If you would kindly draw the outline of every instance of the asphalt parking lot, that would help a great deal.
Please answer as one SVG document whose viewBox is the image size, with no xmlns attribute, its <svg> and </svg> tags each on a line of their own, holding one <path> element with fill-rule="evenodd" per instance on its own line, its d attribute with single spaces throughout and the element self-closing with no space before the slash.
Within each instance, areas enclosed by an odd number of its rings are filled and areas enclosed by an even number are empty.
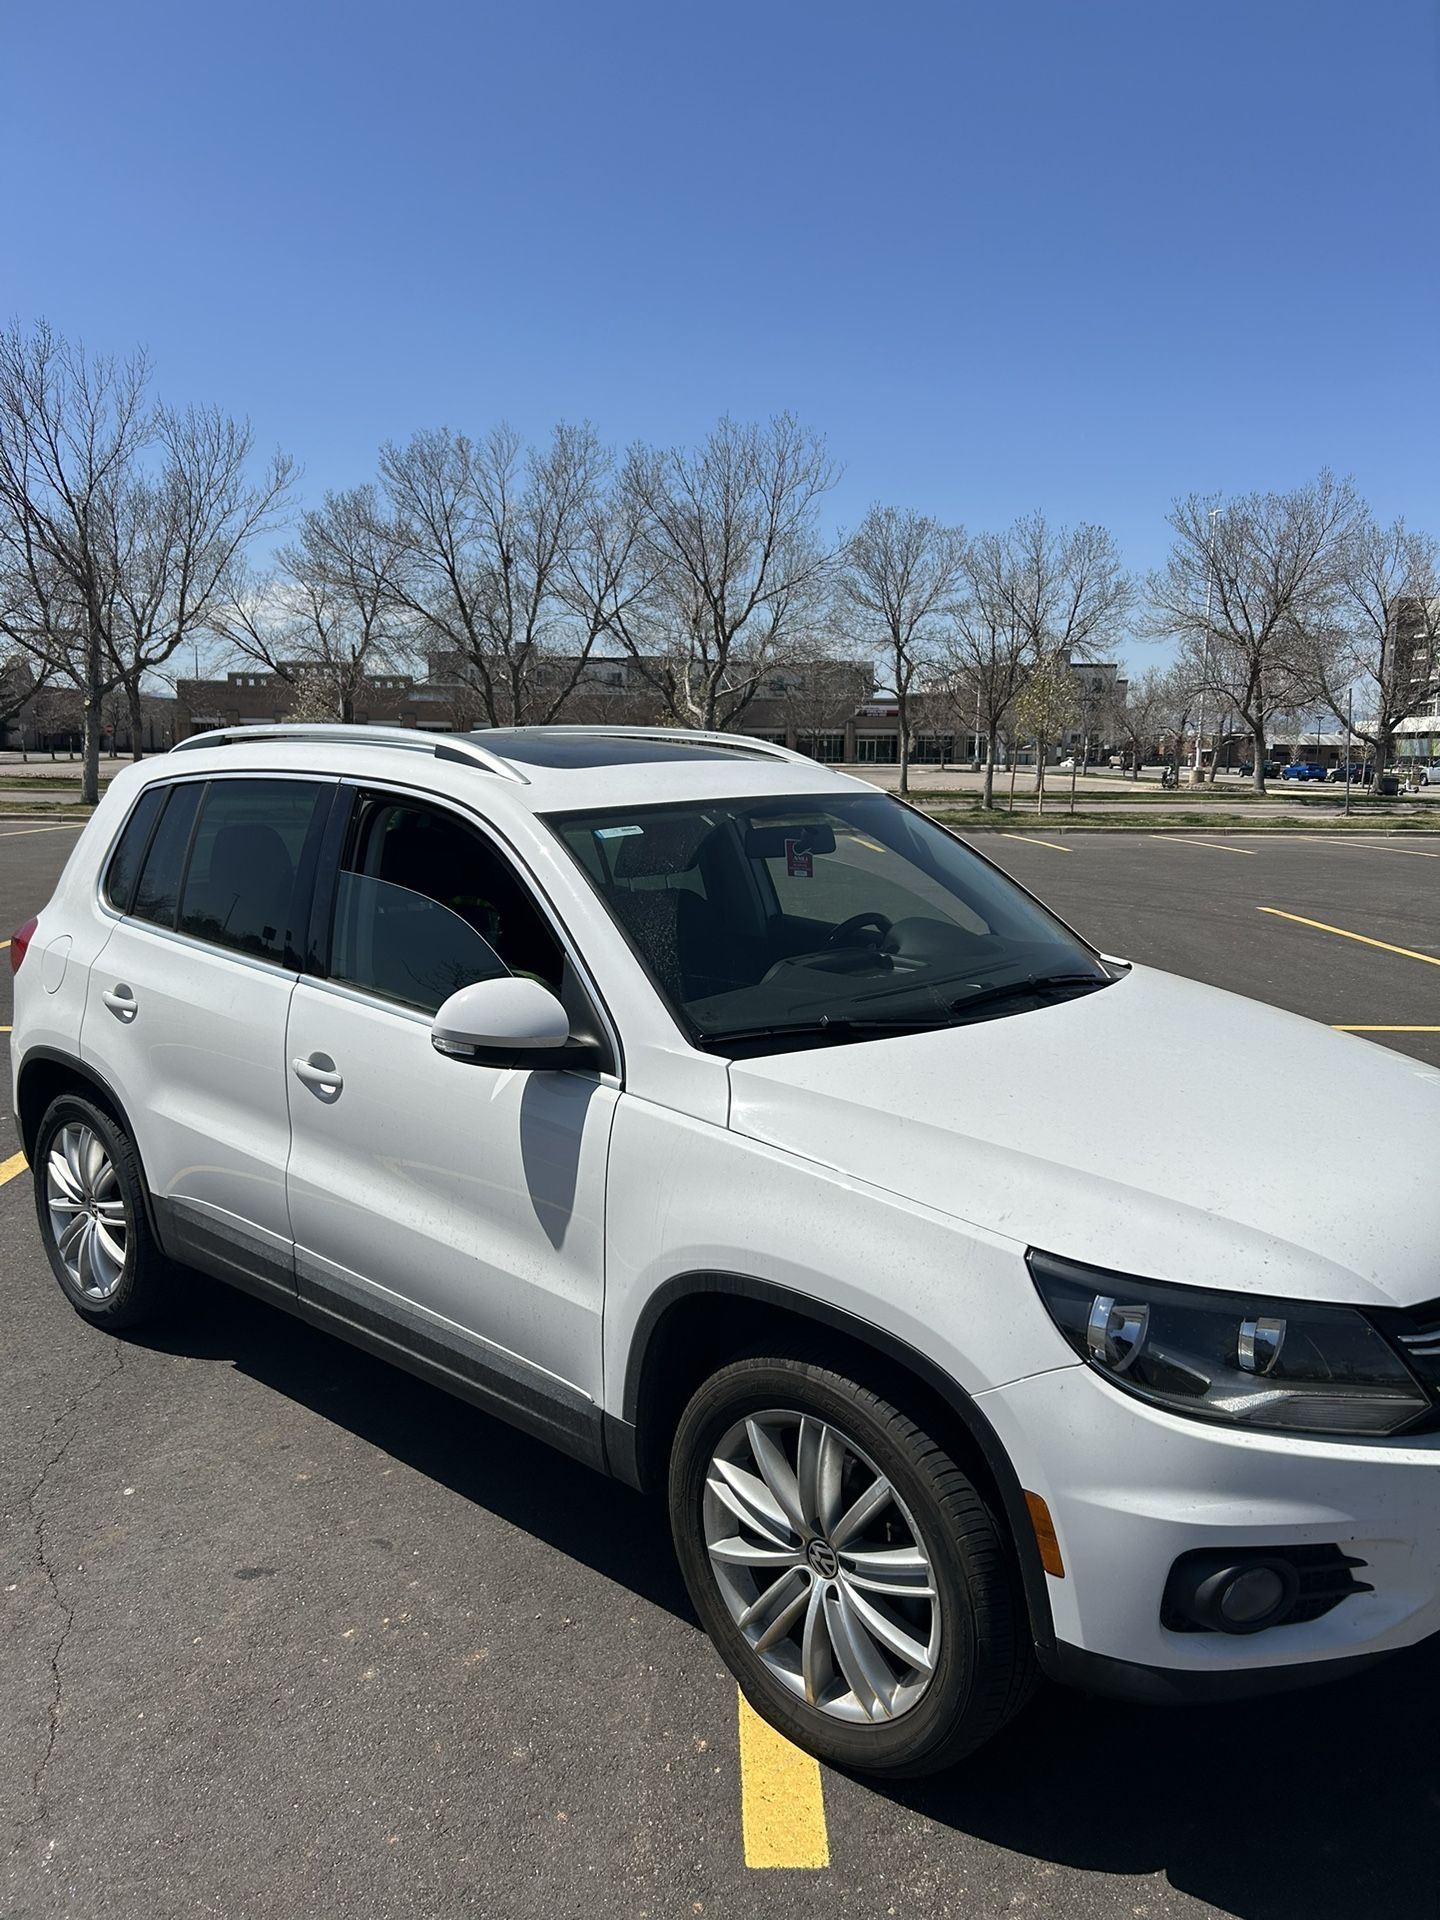
<svg viewBox="0 0 1440 1920">
<path fill-rule="evenodd" d="M 1032 1911 L 1119 1920 L 1217 1912 L 1257 1920 L 1434 1914 L 1440 1771 L 1428 1709 L 1440 1685 L 1440 1653 L 1423 1650 L 1328 1691 L 1203 1712 L 1157 1712 L 1047 1692 L 978 1760 L 944 1779 L 882 1790 L 826 1772 L 818 1830 L 828 1866 L 778 1870 L 747 1867 L 743 1817 L 766 1782 L 742 1777 L 735 1689 L 689 1614 L 660 1508 L 257 1302 L 201 1283 L 186 1317 L 123 1342 L 88 1329 L 66 1307 L 44 1264 L 8 1112 L 0 1116 L 0 1432 L 0 1782 L 6 1914 L 51 1916 L 449 1915 L 999 1916 Z M 1440 842 L 1078 835 L 980 839 L 977 844 L 1107 949 L 1252 994 L 1440 1065 Z M 73 830 L 0 819 L 0 936 L 39 907 L 73 840 Z M 1225 1061 L 1198 1057 L 1187 1087 L 1070 1087 L 1057 1060 L 1052 1099 L 1152 1101 L 1157 1123 L 1183 1126 L 1187 1104 L 1226 1100 Z M 1361 1126 L 1335 1086 L 1274 1089 L 1278 1128 Z"/>
</svg>

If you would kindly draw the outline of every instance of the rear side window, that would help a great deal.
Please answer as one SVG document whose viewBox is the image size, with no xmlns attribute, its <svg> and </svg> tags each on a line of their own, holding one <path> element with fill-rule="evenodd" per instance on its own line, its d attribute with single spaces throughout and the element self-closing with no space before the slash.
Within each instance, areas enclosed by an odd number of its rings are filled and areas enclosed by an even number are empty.
<svg viewBox="0 0 1440 1920">
<path fill-rule="evenodd" d="M 177 929 L 194 938 L 282 965 L 302 944 L 298 916 L 306 907 L 302 877 L 313 836 L 318 833 L 332 789 L 324 782 L 237 778 L 214 781 L 207 787 L 184 879 Z"/>
<path fill-rule="evenodd" d="M 173 927 L 190 839 L 202 789 L 198 783 L 183 783 L 170 788 L 162 817 L 152 837 L 130 911 L 134 918 L 167 927 Z"/>
<path fill-rule="evenodd" d="M 144 790 L 132 811 L 111 856 L 105 878 L 104 896 L 109 905 L 122 915 L 129 912 L 151 833 L 165 804 L 169 788 L 156 784 Z"/>
</svg>

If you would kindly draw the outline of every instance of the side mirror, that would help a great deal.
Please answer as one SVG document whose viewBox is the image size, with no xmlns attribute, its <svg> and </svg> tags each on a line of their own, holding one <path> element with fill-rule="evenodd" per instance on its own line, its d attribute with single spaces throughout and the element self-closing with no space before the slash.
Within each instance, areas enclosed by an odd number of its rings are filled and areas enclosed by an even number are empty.
<svg viewBox="0 0 1440 1920">
<path fill-rule="evenodd" d="M 593 1064 L 593 1047 L 570 1039 L 570 1018 L 558 997 L 540 982 L 519 976 L 502 976 L 473 983 L 450 996 L 432 1018 L 431 1043 L 442 1054 L 487 1065 L 561 1069 Z"/>
</svg>

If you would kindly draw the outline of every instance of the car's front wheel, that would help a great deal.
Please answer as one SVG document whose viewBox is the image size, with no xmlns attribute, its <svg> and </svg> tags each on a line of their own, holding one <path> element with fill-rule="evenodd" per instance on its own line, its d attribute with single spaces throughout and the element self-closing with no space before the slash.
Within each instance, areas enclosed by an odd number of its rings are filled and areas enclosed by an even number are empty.
<svg viewBox="0 0 1440 1920">
<path fill-rule="evenodd" d="M 75 1310 L 101 1326 L 117 1330 L 151 1317 L 169 1303 L 173 1273 L 150 1228 L 141 1167 L 131 1139 L 111 1113 L 82 1096 L 66 1094 L 51 1102 L 37 1130 L 33 1173 L 40 1237 L 56 1279 Z"/>
<path fill-rule="evenodd" d="M 756 1355 L 730 1363 L 701 1386 L 681 1417 L 672 1454 L 670 1492 L 672 1528 L 689 1591 L 704 1624 L 754 1708 L 796 1743 L 830 1763 L 896 1777 L 949 1766 L 990 1738 L 1023 1703 L 1035 1679 L 1028 1624 L 1004 1530 L 981 1491 L 941 1446 L 889 1400 L 839 1371 L 798 1357 Z"/>
</svg>

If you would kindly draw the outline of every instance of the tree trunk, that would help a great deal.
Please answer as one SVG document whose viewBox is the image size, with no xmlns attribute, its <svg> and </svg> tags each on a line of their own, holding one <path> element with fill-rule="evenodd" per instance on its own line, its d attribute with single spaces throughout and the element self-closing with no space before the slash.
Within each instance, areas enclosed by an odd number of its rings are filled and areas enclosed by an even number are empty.
<svg viewBox="0 0 1440 1920">
<path fill-rule="evenodd" d="M 98 804 L 99 764 L 103 722 L 102 696 L 93 684 L 87 690 L 84 709 L 82 788 L 81 800 L 83 805 L 92 806 Z"/>
<path fill-rule="evenodd" d="M 983 777 L 981 805 L 984 810 L 993 810 L 994 787 L 994 764 L 997 750 L 998 730 L 992 725 L 986 734 L 986 758 Z"/>
<path fill-rule="evenodd" d="M 906 695 L 897 692 L 897 714 L 899 734 L 899 775 L 898 792 L 901 797 L 907 797 L 909 793 L 909 757 L 910 739 L 908 723 L 908 701 Z"/>
<path fill-rule="evenodd" d="M 1257 795 L 1266 793 L 1265 772 L 1265 762 L 1266 750 L 1264 720 L 1252 724 L 1251 729 L 1254 748 L 1253 787 Z"/>
<path fill-rule="evenodd" d="M 135 685 L 126 689 L 131 733 L 131 757 L 133 761 L 139 762 L 144 758 L 143 727 L 144 723 L 142 697 L 137 680 Z"/>
<path fill-rule="evenodd" d="M 1035 788 L 1037 799 L 1037 812 L 1043 814 L 1045 794 L 1045 765 L 1046 743 L 1037 737 L 1036 746 L 1036 781 Z"/>
</svg>

